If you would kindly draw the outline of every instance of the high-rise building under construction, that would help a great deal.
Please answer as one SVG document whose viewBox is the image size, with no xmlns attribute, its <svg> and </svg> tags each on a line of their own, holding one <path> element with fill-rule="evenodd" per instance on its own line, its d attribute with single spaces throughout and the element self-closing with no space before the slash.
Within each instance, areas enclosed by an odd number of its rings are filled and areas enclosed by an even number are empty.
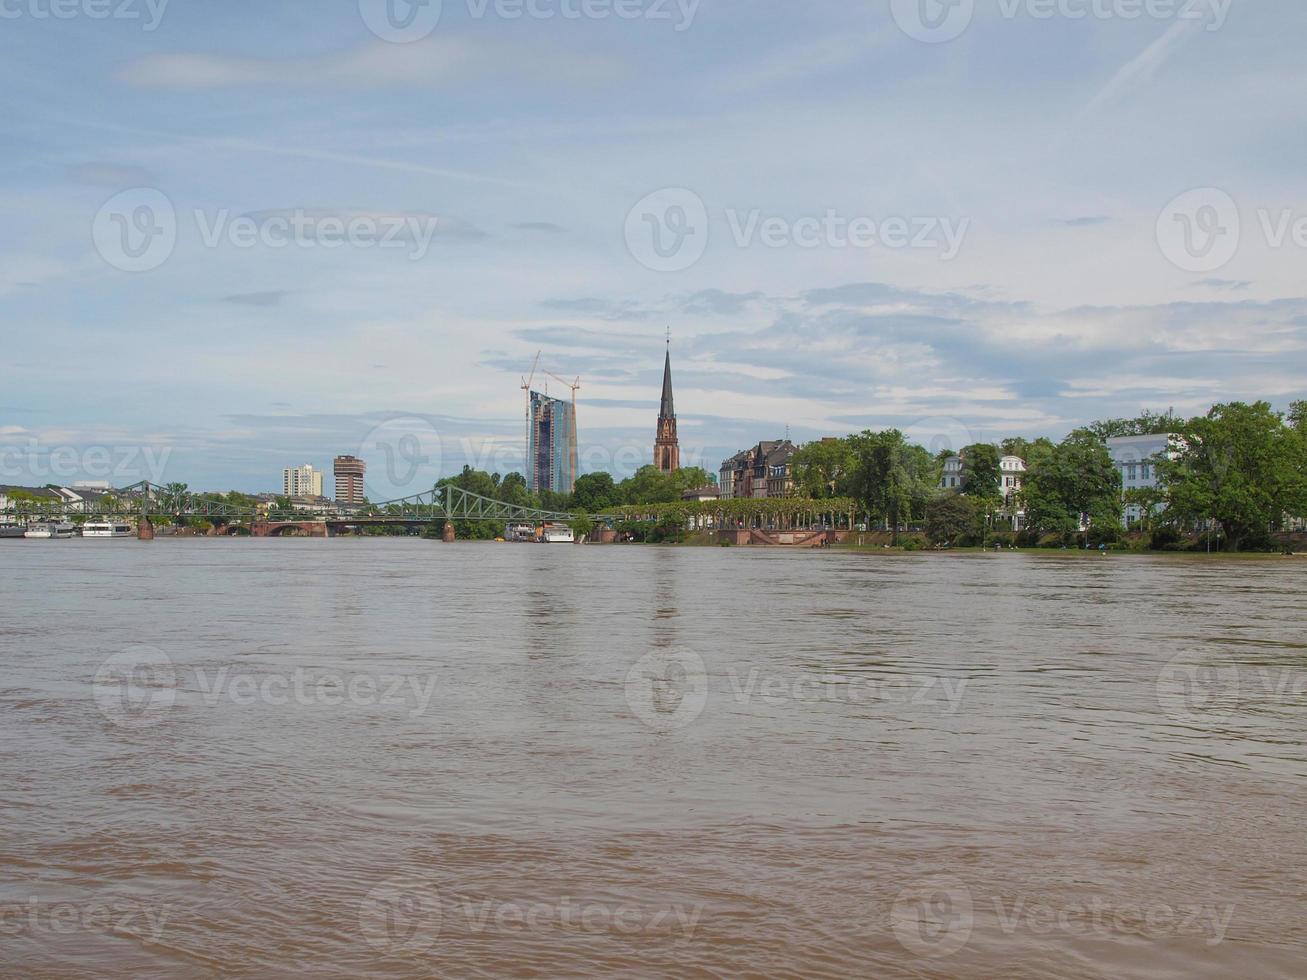
<svg viewBox="0 0 1307 980">
<path fill-rule="evenodd" d="M 574 405 L 531 390 L 530 397 L 528 445 L 528 484 L 531 491 L 545 489 L 560 493 L 572 493 L 577 475 L 576 419 Z"/>
</svg>

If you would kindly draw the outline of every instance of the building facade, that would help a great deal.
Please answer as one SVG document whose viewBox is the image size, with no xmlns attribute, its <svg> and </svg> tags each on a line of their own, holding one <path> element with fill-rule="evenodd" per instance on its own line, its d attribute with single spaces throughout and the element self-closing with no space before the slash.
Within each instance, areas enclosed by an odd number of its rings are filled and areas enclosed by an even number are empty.
<svg viewBox="0 0 1307 980">
<path fill-rule="evenodd" d="M 1020 495 L 1027 470 L 1027 463 L 1018 456 L 1006 455 L 1000 458 L 998 487 L 1003 503 L 1002 516 L 1011 522 L 1012 530 L 1019 530 L 1024 526 L 1025 512 Z M 965 486 L 964 461 L 962 455 L 952 455 L 944 460 L 939 486 L 943 490 L 962 492 Z"/>
<path fill-rule="evenodd" d="M 333 464 L 335 483 L 335 500 L 338 505 L 358 506 L 366 502 L 364 481 L 367 463 L 351 455 L 337 456 Z"/>
<path fill-rule="evenodd" d="M 1161 490 L 1161 484 L 1157 470 L 1157 459 L 1171 456 L 1173 452 L 1170 434 L 1157 434 L 1109 438 L 1106 444 L 1113 463 L 1121 473 L 1123 495 L 1128 491 L 1142 489 Z M 1125 506 L 1125 518 L 1127 525 L 1137 522 L 1143 517 L 1143 508 L 1134 502 Z M 1160 503 L 1155 506 L 1155 513 L 1159 513 L 1165 506 Z"/>
<path fill-rule="evenodd" d="M 661 400 L 654 451 L 654 464 L 661 472 L 670 473 L 679 469 L 679 443 L 673 397 L 670 363 L 670 347 L 666 356 Z"/>
<path fill-rule="evenodd" d="M 544 489 L 560 493 L 571 493 L 575 487 L 577 460 L 575 408 L 569 403 L 532 391 L 530 395 L 530 422 L 528 436 L 528 487 L 533 491 Z"/>
<path fill-rule="evenodd" d="M 1011 505 L 1021 490 L 1027 466 L 1024 460 L 1016 456 L 1007 455 L 1000 458 L 999 465 L 999 490 L 1006 504 Z M 940 489 L 961 491 L 965 484 L 963 472 L 964 460 L 959 454 L 947 457 L 944 461 L 939 485 Z"/>
<path fill-rule="evenodd" d="M 288 497 L 321 497 L 323 493 L 323 473 L 314 469 L 309 463 L 302 466 L 283 470 L 283 494 Z"/>
<path fill-rule="evenodd" d="M 782 498 L 792 496 L 794 486 L 789 462 L 798 449 L 787 440 L 761 442 L 751 449 L 742 451 L 724 461 L 719 471 L 719 490 L 721 498 Z"/>
</svg>

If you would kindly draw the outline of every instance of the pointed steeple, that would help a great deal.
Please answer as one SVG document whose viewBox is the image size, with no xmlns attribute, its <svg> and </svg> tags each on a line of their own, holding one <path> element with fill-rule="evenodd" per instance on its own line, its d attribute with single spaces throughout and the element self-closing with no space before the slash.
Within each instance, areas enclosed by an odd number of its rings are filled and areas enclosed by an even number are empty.
<svg viewBox="0 0 1307 980">
<path fill-rule="evenodd" d="M 660 413 L 660 419 L 670 419 L 675 417 L 670 361 L 670 346 L 668 346 L 665 362 L 664 376 L 662 390 Z"/>
<path fill-rule="evenodd" d="M 669 328 L 665 361 L 663 385 L 654 454 L 655 465 L 661 472 L 673 472 L 679 469 L 679 446 L 673 396 L 670 360 L 670 328 Z"/>
</svg>

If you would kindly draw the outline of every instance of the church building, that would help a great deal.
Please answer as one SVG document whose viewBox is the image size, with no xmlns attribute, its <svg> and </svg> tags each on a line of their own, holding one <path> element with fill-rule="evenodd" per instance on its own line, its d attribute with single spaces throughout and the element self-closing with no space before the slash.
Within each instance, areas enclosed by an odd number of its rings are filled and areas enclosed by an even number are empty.
<svg viewBox="0 0 1307 980">
<path fill-rule="evenodd" d="M 670 362 L 670 341 L 669 339 L 665 365 L 661 401 L 654 452 L 654 464 L 660 471 L 668 473 L 678 470 L 680 466 L 676 416 L 674 409 Z"/>
</svg>

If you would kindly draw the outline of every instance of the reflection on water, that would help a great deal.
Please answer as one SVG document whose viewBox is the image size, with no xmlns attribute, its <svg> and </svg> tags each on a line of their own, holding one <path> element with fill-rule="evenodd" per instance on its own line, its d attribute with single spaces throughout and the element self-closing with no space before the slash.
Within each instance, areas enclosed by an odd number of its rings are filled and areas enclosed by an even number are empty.
<svg viewBox="0 0 1307 980">
<path fill-rule="evenodd" d="M 3 976 L 431 976 L 570 975 L 1041 976 L 1302 976 L 1307 856 L 1299 813 L 1307 795 L 1307 642 L 1301 628 L 1307 563 L 1030 555 L 888 556 L 722 550 L 452 545 L 403 540 L 2 543 L 0 645 L 0 963 Z"/>
</svg>

